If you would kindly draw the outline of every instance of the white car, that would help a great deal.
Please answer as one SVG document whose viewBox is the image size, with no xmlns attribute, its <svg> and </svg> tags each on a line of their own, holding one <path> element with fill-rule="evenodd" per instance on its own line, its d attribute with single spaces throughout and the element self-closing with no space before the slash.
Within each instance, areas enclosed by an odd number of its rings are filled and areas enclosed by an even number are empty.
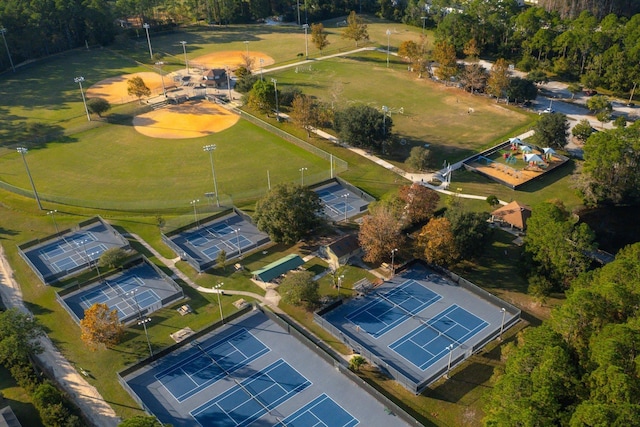
<svg viewBox="0 0 640 427">
<path fill-rule="evenodd" d="M 548 107 L 538 113 L 539 115 L 544 114 L 548 114 L 556 112 L 550 107 Z"/>
</svg>

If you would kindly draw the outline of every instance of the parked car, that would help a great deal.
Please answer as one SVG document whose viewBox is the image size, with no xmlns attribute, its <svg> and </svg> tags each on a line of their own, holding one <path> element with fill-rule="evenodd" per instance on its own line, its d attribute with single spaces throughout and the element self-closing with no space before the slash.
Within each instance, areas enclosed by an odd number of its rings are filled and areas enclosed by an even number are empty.
<svg viewBox="0 0 640 427">
<path fill-rule="evenodd" d="M 538 113 L 539 115 L 544 114 L 548 114 L 556 112 L 550 107 L 548 107 Z"/>
<path fill-rule="evenodd" d="M 588 96 L 592 96 L 597 95 L 598 92 L 596 90 L 590 89 L 585 89 L 584 92 L 585 95 Z"/>
</svg>

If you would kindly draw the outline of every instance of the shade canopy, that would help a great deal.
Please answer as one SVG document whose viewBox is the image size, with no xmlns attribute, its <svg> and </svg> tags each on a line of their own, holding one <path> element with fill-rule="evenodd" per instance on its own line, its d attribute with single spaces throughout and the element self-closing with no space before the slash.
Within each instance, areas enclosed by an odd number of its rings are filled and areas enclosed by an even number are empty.
<svg viewBox="0 0 640 427">
<path fill-rule="evenodd" d="M 544 160 L 537 154 L 527 154 L 524 156 L 524 160 L 528 163 L 530 162 L 539 163 L 544 163 Z"/>
<path fill-rule="evenodd" d="M 523 153 L 529 153 L 533 151 L 531 147 L 526 145 L 522 145 L 521 144 L 520 149 Z"/>
</svg>

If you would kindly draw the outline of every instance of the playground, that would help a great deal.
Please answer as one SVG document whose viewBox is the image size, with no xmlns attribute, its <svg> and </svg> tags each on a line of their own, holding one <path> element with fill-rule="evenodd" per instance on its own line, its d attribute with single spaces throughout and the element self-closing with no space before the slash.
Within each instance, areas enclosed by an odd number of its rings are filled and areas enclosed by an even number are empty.
<svg viewBox="0 0 640 427">
<path fill-rule="evenodd" d="M 517 138 L 513 138 L 484 152 L 464 162 L 465 168 L 483 175 L 511 188 L 515 189 L 554 170 L 567 162 L 568 158 L 557 153 L 551 147 L 541 148 L 526 144 Z"/>
</svg>

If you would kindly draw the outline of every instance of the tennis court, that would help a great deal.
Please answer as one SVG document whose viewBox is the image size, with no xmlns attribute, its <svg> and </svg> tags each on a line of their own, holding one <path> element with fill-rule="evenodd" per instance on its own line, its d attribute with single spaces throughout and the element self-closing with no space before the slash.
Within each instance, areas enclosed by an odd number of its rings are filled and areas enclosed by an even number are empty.
<svg viewBox="0 0 640 427">
<path fill-rule="evenodd" d="M 270 242 L 267 235 L 259 231 L 253 224 L 235 212 L 202 224 L 194 224 L 186 229 L 173 233 L 163 235 L 163 241 L 199 271 L 202 271 L 211 266 L 215 265 L 219 254 L 224 251 L 228 260 L 241 256 L 247 252 Z"/>
<path fill-rule="evenodd" d="M 454 304 L 427 322 L 423 323 L 413 331 L 388 346 L 390 348 L 420 369 L 425 370 L 440 359 L 446 356 L 451 349 L 462 346 L 470 339 L 489 324 L 471 313 Z"/>
<path fill-rule="evenodd" d="M 363 198 L 364 194 L 362 191 L 355 189 L 349 189 L 337 182 L 332 182 L 331 184 L 312 189 L 318 194 L 323 204 L 325 215 L 333 221 L 343 221 L 359 214 L 367 209 L 369 202 Z"/>
<path fill-rule="evenodd" d="M 424 264 L 417 262 L 408 269 L 398 273 L 395 277 L 361 298 L 352 299 L 314 317 L 319 324 L 343 342 L 389 373 L 406 388 L 417 393 L 456 365 L 463 361 L 499 335 L 501 330 L 517 322 L 520 312 L 516 308 L 492 295 L 470 284 L 455 283 L 431 270 Z"/>
<path fill-rule="evenodd" d="M 408 280 L 398 286 L 376 294 L 379 298 L 356 310 L 347 316 L 348 320 L 355 324 L 358 329 L 364 331 L 377 339 L 398 325 L 440 299 L 439 295 L 413 280 Z"/>
<path fill-rule="evenodd" d="M 111 310 L 117 309 L 119 320 L 124 323 L 134 320 L 143 314 L 148 314 L 160 308 L 164 305 L 182 298 L 182 290 L 175 282 L 143 258 L 123 271 L 100 279 L 93 283 L 73 292 L 59 293 L 59 300 L 77 322 L 84 317 L 84 311 L 97 303 L 106 304 Z"/>
<path fill-rule="evenodd" d="M 301 426 L 351 427 L 357 425 L 372 427 L 409 426 L 402 419 L 386 411 L 383 405 L 260 311 L 256 309 L 179 347 L 151 363 L 143 364 L 122 374 L 122 381 L 132 396 L 163 423 L 170 423 L 176 427 L 209 426 L 233 427 L 242 426 Z"/>
<path fill-rule="evenodd" d="M 118 233 L 108 224 L 98 217 L 85 222 L 76 229 L 60 233 L 57 237 L 28 242 L 19 246 L 20 254 L 45 284 L 52 283 L 60 279 L 91 267 L 107 249 L 115 247 L 126 248 L 130 247 L 127 240 Z"/>
</svg>

